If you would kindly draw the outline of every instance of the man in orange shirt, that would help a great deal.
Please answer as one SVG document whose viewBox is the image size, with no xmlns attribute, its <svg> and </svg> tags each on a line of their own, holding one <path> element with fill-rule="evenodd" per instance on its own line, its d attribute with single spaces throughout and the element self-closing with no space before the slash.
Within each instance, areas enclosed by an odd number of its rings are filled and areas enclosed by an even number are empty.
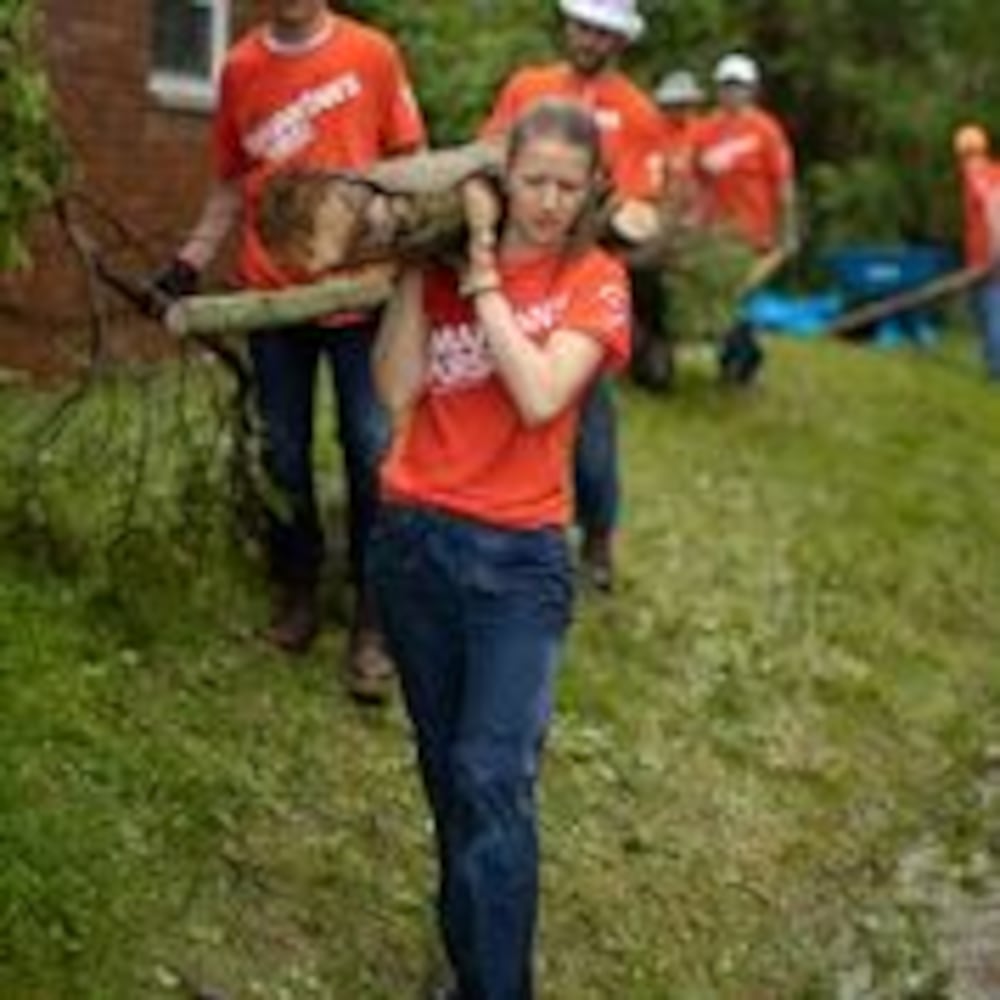
<svg viewBox="0 0 1000 1000">
<path fill-rule="evenodd" d="M 365 169 L 382 157 L 412 151 L 424 144 L 425 131 L 400 55 L 392 42 L 380 32 L 329 10 L 325 0 L 269 0 L 269 20 L 237 43 L 226 58 L 214 124 L 214 165 L 217 179 L 194 230 L 158 284 L 166 292 L 183 294 L 196 288 L 198 275 L 216 256 L 229 231 L 239 226 L 238 278 L 244 287 L 259 289 L 282 288 L 303 279 L 280 268 L 265 249 L 257 230 L 257 208 L 265 185 L 275 172 L 292 168 Z M 382 700 L 390 674 L 370 604 L 364 595 L 364 551 L 375 512 L 377 467 L 389 433 L 372 384 L 369 359 L 376 321 L 372 315 L 333 316 L 300 329 L 253 332 L 250 342 L 259 406 L 265 431 L 265 461 L 270 476 L 283 495 L 284 509 L 270 515 L 268 553 L 275 600 L 265 638 L 284 651 L 301 652 L 308 648 L 318 632 L 317 585 L 324 547 L 314 495 L 312 456 L 314 390 L 321 359 L 329 361 L 337 396 L 338 431 L 347 481 L 350 564 L 357 597 L 348 658 L 348 688 L 357 699 Z"/>
<path fill-rule="evenodd" d="M 987 270 L 987 277 L 973 293 L 974 314 L 983 340 L 983 354 L 988 376 L 992 381 L 1000 381 L 1000 163 L 991 157 L 989 136 L 979 125 L 967 125 L 957 131 L 954 138 L 954 148 L 963 184 L 966 267 Z"/>
<path fill-rule="evenodd" d="M 565 61 L 550 65 L 527 67 L 514 74 L 501 91 L 482 133 L 487 136 L 503 134 L 518 116 L 543 97 L 575 100 L 590 109 L 600 130 L 604 164 L 617 195 L 623 199 L 650 199 L 658 196 L 662 173 L 659 150 L 660 118 L 654 103 L 616 67 L 619 56 L 642 35 L 645 25 L 634 0 L 558 0 L 564 23 Z M 605 376 L 591 389 L 583 409 L 575 454 L 576 518 L 583 531 L 582 562 L 588 581 L 599 590 L 609 591 L 613 585 L 612 540 L 619 516 L 620 496 L 616 418 L 610 382 Z"/>
<path fill-rule="evenodd" d="M 518 116 L 543 97 L 558 98 L 579 101 L 591 110 L 601 131 L 603 157 L 616 193 L 625 198 L 643 199 L 658 196 L 661 172 L 658 148 L 661 127 L 657 110 L 646 94 L 615 67 L 620 56 L 646 29 L 634 0 L 558 0 L 564 20 L 565 61 L 550 65 L 527 67 L 517 72 L 504 86 L 482 131 L 485 136 L 504 133 Z"/>
<path fill-rule="evenodd" d="M 758 105 L 762 77 L 755 61 L 742 53 L 733 53 L 721 59 L 713 73 L 718 95 L 718 108 L 698 127 L 695 145 L 695 171 L 703 193 L 707 222 L 729 226 L 734 235 L 761 256 L 779 253 L 787 257 L 796 251 L 798 243 L 794 153 L 781 123 Z M 724 379 L 740 383 L 750 381 L 764 359 L 751 327 L 741 323 L 726 336 L 720 358 Z"/>
</svg>

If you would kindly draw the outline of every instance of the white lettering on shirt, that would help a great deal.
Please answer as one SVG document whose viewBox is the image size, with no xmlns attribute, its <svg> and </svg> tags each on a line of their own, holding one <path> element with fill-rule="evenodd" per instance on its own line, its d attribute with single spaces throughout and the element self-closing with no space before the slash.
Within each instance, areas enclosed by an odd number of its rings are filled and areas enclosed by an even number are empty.
<svg viewBox="0 0 1000 1000">
<path fill-rule="evenodd" d="M 428 387 L 432 393 L 442 394 L 472 388 L 489 380 L 496 372 L 495 364 L 485 332 L 479 324 L 470 322 L 451 324 L 439 324 L 432 329 L 429 338 Z M 515 311 L 515 319 L 520 330 L 527 337 L 537 342 L 556 329 L 569 303 L 569 294 L 562 294 Z"/>
<path fill-rule="evenodd" d="M 601 132 L 611 132 L 620 131 L 622 127 L 622 115 L 618 110 L 607 108 L 596 108 L 593 113 L 593 117 Z"/>
<path fill-rule="evenodd" d="M 709 174 L 718 175 L 730 171 L 741 158 L 748 157 L 758 152 L 761 147 L 761 137 L 754 135 L 746 135 L 721 141 L 703 152 L 700 161 L 701 167 Z"/>
<path fill-rule="evenodd" d="M 283 162 L 310 145 L 316 137 L 316 120 L 327 112 L 357 99 L 363 92 L 363 84 L 356 73 L 350 71 L 300 95 L 292 102 L 271 115 L 243 137 L 243 148 L 252 159 L 274 163 Z"/>
</svg>

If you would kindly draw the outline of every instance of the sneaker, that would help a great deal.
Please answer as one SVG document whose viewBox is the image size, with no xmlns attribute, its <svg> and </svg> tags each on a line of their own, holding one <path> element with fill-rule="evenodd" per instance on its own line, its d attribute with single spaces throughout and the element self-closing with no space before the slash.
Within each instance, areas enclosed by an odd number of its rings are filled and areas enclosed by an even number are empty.
<svg viewBox="0 0 1000 1000">
<path fill-rule="evenodd" d="M 390 698 L 395 671 L 394 665 L 386 649 L 380 632 L 371 628 L 360 628 L 351 636 L 347 653 L 346 670 L 346 680 L 348 691 L 352 698 L 362 704 L 382 705 Z"/>
<path fill-rule="evenodd" d="M 274 647 L 284 652 L 297 655 L 305 654 L 312 646 L 319 632 L 319 620 L 315 588 L 309 585 L 283 585 L 275 587 L 269 624 L 262 632 L 263 639 Z"/>
</svg>

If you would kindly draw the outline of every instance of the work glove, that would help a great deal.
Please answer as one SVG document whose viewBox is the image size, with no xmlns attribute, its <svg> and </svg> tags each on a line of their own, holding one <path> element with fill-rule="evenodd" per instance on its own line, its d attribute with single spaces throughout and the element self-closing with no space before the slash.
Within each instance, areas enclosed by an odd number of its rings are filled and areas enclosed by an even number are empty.
<svg viewBox="0 0 1000 1000">
<path fill-rule="evenodd" d="M 180 257 L 175 257 L 167 264 L 150 276 L 145 283 L 140 306 L 147 316 L 158 321 L 162 319 L 169 306 L 179 299 L 197 293 L 200 283 L 200 271 Z"/>
<path fill-rule="evenodd" d="M 163 268 L 154 275 L 150 283 L 153 289 L 166 299 L 174 300 L 196 294 L 200 284 L 200 273 L 198 269 L 180 257 L 175 257 Z"/>
</svg>

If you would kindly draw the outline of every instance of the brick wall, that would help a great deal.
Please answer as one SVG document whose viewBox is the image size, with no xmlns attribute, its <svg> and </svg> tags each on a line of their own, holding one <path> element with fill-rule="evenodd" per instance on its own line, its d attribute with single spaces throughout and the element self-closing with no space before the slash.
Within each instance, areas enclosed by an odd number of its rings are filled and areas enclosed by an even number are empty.
<svg viewBox="0 0 1000 1000">
<path fill-rule="evenodd" d="M 58 115 L 72 154 L 78 186 L 152 240 L 154 255 L 167 254 L 194 220 L 208 185 L 208 115 L 165 108 L 148 90 L 152 0 L 104 0 L 99 4 L 85 4 L 77 0 L 40 0 L 45 16 L 44 46 L 57 98 Z M 48 368 L 72 366 L 86 325 L 86 300 L 80 275 L 53 224 L 42 220 L 33 238 L 36 266 L 27 274 L 0 278 L 0 366 Z M 260 0 L 234 0 L 234 32 L 239 34 L 260 11 Z M 126 310 L 117 312 L 113 328 L 117 338 L 121 327 L 134 326 Z M 126 351 L 142 343 L 132 333 L 123 337 Z"/>
</svg>

